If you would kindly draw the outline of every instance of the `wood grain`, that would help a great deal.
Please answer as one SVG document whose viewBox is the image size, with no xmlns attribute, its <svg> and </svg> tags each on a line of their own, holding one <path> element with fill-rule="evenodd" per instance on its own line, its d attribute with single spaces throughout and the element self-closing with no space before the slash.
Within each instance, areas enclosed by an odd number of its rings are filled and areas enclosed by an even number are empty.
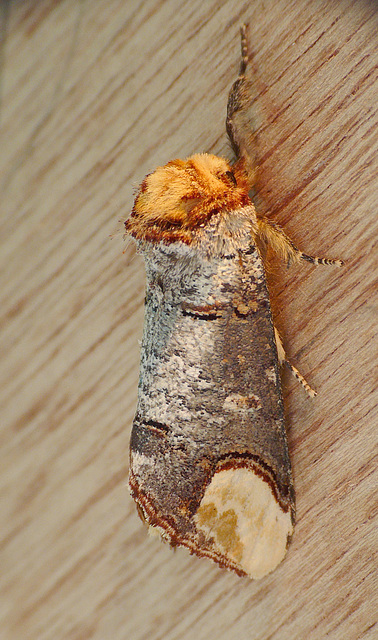
<svg viewBox="0 0 378 640">
<path fill-rule="evenodd" d="M 16 2 L 1 3 L 1 255 L 0 311 L 1 337 L 1 539 L 0 626 L 6 640 L 163 639 L 341 640 L 377 638 L 376 490 L 377 360 L 376 323 L 377 61 L 378 10 L 374 1 L 200 0 L 127 0 L 48 0 Z M 303 250 L 347 261 L 343 270 L 305 265 L 287 270 L 275 261 L 269 275 L 276 320 L 291 358 L 320 394 L 316 400 L 308 399 L 290 374 L 283 373 L 290 445 L 297 496 L 298 518 L 295 535 L 286 560 L 273 574 L 259 582 L 241 579 L 183 551 L 176 552 L 148 538 L 127 492 L 128 440 L 136 400 L 144 290 L 143 264 L 131 245 L 124 246 L 119 222 L 131 209 L 134 187 L 159 164 L 203 150 L 231 157 L 223 126 L 227 93 L 238 67 L 240 23 L 249 21 L 258 81 L 255 105 L 260 165 L 257 187 L 260 210 L 279 223 Z"/>
</svg>

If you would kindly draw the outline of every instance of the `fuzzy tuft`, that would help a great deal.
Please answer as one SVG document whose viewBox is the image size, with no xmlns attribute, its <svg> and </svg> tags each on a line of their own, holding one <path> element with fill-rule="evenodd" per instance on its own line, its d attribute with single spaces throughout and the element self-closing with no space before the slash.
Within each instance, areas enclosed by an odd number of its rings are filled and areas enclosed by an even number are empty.
<svg viewBox="0 0 378 640">
<path fill-rule="evenodd" d="M 147 175 L 141 184 L 135 200 L 131 215 L 125 224 L 126 232 L 138 240 L 161 241 L 168 243 L 180 241 L 190 245 L 199 227 L 205 226 L 214 214 L 224 211 L 231 211 L 251 204 L 248 194 L 248 185 L 242 170 L 232 168 L 226 160 L 210 154 L 196 154 L 185 160 L 175 160 Z"/>
</svg>

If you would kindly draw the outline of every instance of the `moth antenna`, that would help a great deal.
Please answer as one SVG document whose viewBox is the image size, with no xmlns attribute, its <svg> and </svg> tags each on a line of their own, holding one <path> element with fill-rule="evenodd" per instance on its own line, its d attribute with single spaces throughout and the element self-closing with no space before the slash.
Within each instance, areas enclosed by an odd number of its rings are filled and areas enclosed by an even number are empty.
<svg viewBox="0 0 378 640">
<path fill-rule="evenodd" d="M 248 51 L 247 30 L 247 25 L 243 24 L 240 30 L 241 36 L 241 59 L 239 72 L 239 76 L 244 76 L 245 74 L 249 59 Z"/>
<path fill-rule="evenodd" d="M 241 28 L 241 58 L 238 77 L 232 86 L 228 98 L 226 122 L 226 130 L 233 150 L 236 157 L 235 169 L 240 171 L 247 176 L 248 183 L 250 188 L 254 182 L 256 159 L 252 157 L 251 153 L 255 145 L 253 125 L 249 111 L 253 102 L 252 93 L 252 83 L 246 75 L 246 71 L 249 63 L 250 51 L 248 41 L 248 27 L 245 23 Z"/>
</svg>

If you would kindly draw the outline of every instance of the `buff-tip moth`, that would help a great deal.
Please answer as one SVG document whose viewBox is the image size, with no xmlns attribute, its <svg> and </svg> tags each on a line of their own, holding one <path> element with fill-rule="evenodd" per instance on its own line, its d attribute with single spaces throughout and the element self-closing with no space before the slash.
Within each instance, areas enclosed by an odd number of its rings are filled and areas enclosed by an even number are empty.
<svg viewBox="0 0 378 640">
<path fill-rule="evenodd" d="M 145 177 L 139 188 L 131 214 L 125 224 L 127 234 L 132 236 L 145 260 L 147 283 L 138 401 L 131 437 L 129 487 L 143 520 L 173 546 L 185 546 L 193 553 L 210 558 L 221 566 L 257 579 L 271 572 L 283 559 L 293 531 L 295 516 L 295 499 L 285 427 L 278 365 L 286 363 L 311 395 L 316 395 L 297 370 L 288 362 L 272 319 L 263 261 L 258 245 L 262 240 L 288 262 L 342 265 L 341 261 L 313 257 L 301 252 L 278 226 L 257 214 L 249 195 L 253 180 L 253 164 L 249 151 L 250 139 L 245 127 L 246 111 L 250 102 L 249 82 L 246 76 L 248 57 L 246 30 L 243 26 L 240 73 L 229 93 L 226 128 L 236 159 L 233 164 L 215 155 L 197 154 L 183 160 L 174 160 Z"/>
</svg>

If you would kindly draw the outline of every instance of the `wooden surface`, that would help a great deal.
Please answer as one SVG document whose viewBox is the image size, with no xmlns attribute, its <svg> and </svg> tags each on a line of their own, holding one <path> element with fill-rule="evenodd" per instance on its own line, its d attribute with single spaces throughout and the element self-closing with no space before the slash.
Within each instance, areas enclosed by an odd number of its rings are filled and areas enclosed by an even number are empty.
<svg viewBox="0 0 378 640">
<path fill-rule="evenodd" d="M 375 464 L 377 412 L 376 374 L 377 344 L 373 337 L 376 323 L 377 115 L 378 9 L 374 1 L 196 0 L 114 0 L 10 1 L 1 3 L 1 287 L 1 539 L 0 626 L 5 640 L 190 640 L 226 640 L 376 639 L 377 594 L 375 508 Z M 136 401 L 144 289 L 143 263 L 130 244 L 125 249 L 118 221 L 130 212 L 135 186 L 159 164 L 203 150 L 231 157 L 224 130 L 226 95 L 238 69 L 239 25 L 249 20 L 256 67 L 263 90 L 256 100 L 260 161 L 259 206 L 306 251 L 346 260 L 343 270 L 306 265 L 288 270 L 276 261 L 270 271 L 274 310 L 290 357 L 320 394 L 312 401 L 289 374 L 283 373 L 289 441 L 296 485 L 298 517 L 294 538 L 286 560 L 271 576 L 254 583 L 148 538 L 127 491 L 128 441 Z"/>
</svg>

